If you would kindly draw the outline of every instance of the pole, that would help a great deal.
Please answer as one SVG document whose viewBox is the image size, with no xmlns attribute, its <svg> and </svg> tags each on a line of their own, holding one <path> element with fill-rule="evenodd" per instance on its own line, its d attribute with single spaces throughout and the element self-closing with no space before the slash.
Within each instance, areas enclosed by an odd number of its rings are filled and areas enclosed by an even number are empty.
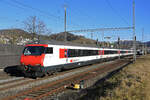
<svg viewBox="0 0 150 100">
<path fill-rule="evenodd" d="M 119 61 L 120 59 L 120 37 L 118 37 L 118 42 L 119 54 Z"/>
<path fill-rule="evenodd" d="M 144 41 L 144 27 L 142 30 L 142 55 L 146 54 L 145 53 L 144 44 L 145 46 Z"/>
<path fill-rule="evenodd" d="M 65 11 L 64 20 L 64 33 L 65 37 L 64 35 L 64 41 L 67 41 L 67 37 L 66 28 L 66 4 L 64 7 Z"/>
<path fill-rule="evenodd" d="M 133 47 L 134 51 L 133 58 L 135 62 L 136 60 L 136 40 L 135 27 L 135 1 L 133 0 Z"/>
<path fill-rule="evenodd" d="M 147 55 L 147 44 L 145 44 L 145 55 Z"/>
<path fill-rule="evenodd" d="M 91 38 L 93 41 L 93 33 L 91 33 Z"/>
<path fill-rule="evenodd" d="M 104 31 L 102 31 L 102 47 L 104 47 Z"/>
</svg>

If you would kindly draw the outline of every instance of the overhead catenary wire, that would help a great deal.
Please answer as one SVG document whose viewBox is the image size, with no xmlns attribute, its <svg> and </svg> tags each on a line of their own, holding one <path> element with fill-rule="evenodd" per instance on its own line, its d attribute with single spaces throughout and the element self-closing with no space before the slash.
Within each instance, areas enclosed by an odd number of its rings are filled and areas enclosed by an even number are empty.
<svg viewBox="0 0 150 100">
<path fill-rule="evenodd" d="M 26 10 L 26 8 L 31 9 L 45 15 L 48 17 L 51 17 L 59 19 L 62 21 L 63 21 L 63 18 L 50 14 L 47 12 L 41 10 L 37 8 L 35 8 L 33 7 L 23 3 L 16 0 L 11 0 L 13 1 L 9 2 L 5 0 L 1 0 L 2 2 L 14 7 L 17 8 L 21 9 Z M 72 28 L 76 27 L 80 27 L 84 25 L 78 25 L 76 24 L 71 21 L 68 22 L 70 22 L 69 26 L 72 24 L 73 25 Z M 11 2 L 12 2 L 12 3 L 11 4 Z"/>
<path fill-rule="evenodd" d="M 105 0 L 108 5 L 117 16 L 121 18 L 122 21 L 125 21 L 123 22 L 130 26 L 128 22 L 127 20 L 126 22 L 126 20 L 123 16 L 119 14 L 117 10 L 113 7 L 109 1 L 110 0 Z"/>
<path fill-rule="evenodd" d="M 115 27 L 111 28 L 100 28 L 92 29 L 88 29 L 76 30 L 72 30 L 67 32 L 89 32 L 102 31 L 110 31 L 111 30 L 112 31 L 117 30 L 115 31 L 120 30 L 132 30 L 134 28 L 132 27 Z"/>
<path fill-rule="evenodd" d="M 5 0 L 1 0 L 0 2 L 3 3 L 4 3 L 10 6 L 24 10 L 27 10 L 25 8 L 15 4 L 9 2 Z"/>
<path fill-rule="evenodd" d="M 12 0 L 11 2 L 6 0 L 1 0 L 0 2 L 4 3 L 15 8 L 21 9 L 27 11 L 25 10 L 30 9 L 40 13 L 40 14 L 44 15 L 49 18 L 53 18 L 52 17 L 59 20 L 59 21 L 63 22 L 63 18 L 50 14 L 49 13 L 44 11 L 37 8 L 35 8 L 26 4 L 23 3 L 16 0 Z M 73 24 L 75 23 L 70 23 L 74 26 L 77 27 L 82 27 L 78 25 Z M 55 21 L 55 23 L 56 23 L 56 22 Z M 69 26 L 70 26 L 70 25 L 69 24 Z"/>
<path fill-rule="evenodd" d="M 67 10 L 69 11 L 69 14 L 68 15 L 70 15 L 70 12 L 73 16 L 76 15 L 82 17 L 83 19 L 82 20 L 84 20 L 85 18 L 91 19 L 91 18 L 95 19 L 95 17 L 92 16 L 89 16 L 87 13 L 85 13 L 85 11 L 84 12 L 83 11 L 81 11 L 81 9 L 78 9 L 77 7 L 75 9 L 72 8 L 72 6 L 68 6 L 69 5 L 69 0 L 64 0 L 64 4 L 67 5 L 67 8 L 68 8 Z M 77 23 L 77 21 L 75 22 L 72 20 L 70 18 L 72 18 L 72 17 L 69 17 L 70 20 L 67 22 L 67 24 L 69 28 L 74 29 L 74 28 L 80 28 L 80 29 L 84 27 L 91 27 L 93 28 L 99 25 L 91 25 L 89 24 L 88 26 L 87 24 L 85 25 L 85 24 L 81 24 L 81 22 Z M 79 13 L 80 12 L 80 13 Z M 82 12 L 82 13 L 81 12 Z M 92 21 L 93 22 L 93 21 Z M 80 23 L 80 24 L 79 24 Z"/>
<path fill-rule="evenodd" d="M 45 15 L 49 17 L 53 17 L 57 19 L 60 19 L 62 21 L 63 21 L 63 17 L 62 20 L 61 17 L 56 16 L 44 11 L 40 9 L 36 8 L 33 7 L 23 3 L 17 0 L 11 0 L 11 4 L 10 2 L 6 2 L 6 1 L 7 0 L 3 0 L 1 1 L 5 1 L 5 3 L 9 3 L 8 4 L 18 8 L 23 9 L 25 10 L 26 8 L 31 9 Z M 84 25 L 75 25 L 75 23 L 73 23 L 70 21 L 72 25 L 74 25 L 80 27 Z M 69 28 L 70 27 L 72 26 L 68 24 Z M 107 0 L 106 0 L 106 1 L 110 2 Z M 13 4 L 12 5 L 12 3 L 13 3 Z M 112 8 L 113 8 L 113 7 L 112 6 Z M 88 15 L 88 17 L 89 17 L 89 16 Z"/>
<path fill-rule="evenodd" d="M 50 18 L 52 18 L 52 17 L 56 19 L 62 20 L 63 22 L 63 18 L 60 17 L 49 13 L 50 12 L 46 12 L 42 10 L 28 5 L 16 0 L 11 0 L 11 2 L 15 4 L 16 5 L 17 5 L 21 6 L 21 10 L 23 7 L 23 9 L 27 8 L 38 12 L 45 15 Z M 8 2 L 7 1 L 7 3 L 8 3 Z"/>
<path fill-rule="evenodd" d="M 44 11 L 37 8 L 35 8 L 26 4 L 23 3 L 16 0 L 11 1 L 16 4 L 21 5 L 23 7 L 31 9 L 36 11 L 49 17 L 53 17 L 53 18 L 61 20 L 63 23 L 63 18 L 56 16 Z M 73 23 L 70 24 L 73 24 L 75 26 L 81 27 L 81 24 L 80 26 Z"/>
<path fill-rule="evenodd" d="M 92 17 L 93 16 L 90 16 L 84 12 L 83 12 L 77 8 L 76 9 L 72 9 L 70 6 L 70 9 L 72 13 L 73 14 L 79 16 L 83 17 L 82 18 L 83 21 L 85 18 L 91 19 Z M 87 25 L 86 23 L 86 26 L 91 26 L 89 27 L 93 26 L 91 27 L 99 26 L 97 25 L 91 25 L 93 24 L 89 25 L 91 24 Z M 88 20 L 92 22 L 94 21 L 90 20 Z M 79 14 L 79 12 L 80 12 L 80 13 Z M 81 14 L 81 12 L 82 12 L 82 13 Z M 93 17 L 93 18 L 94 18 L 95 17 Z M 83 25 L 82 24 L 82 26 L 83 26 Z"/>
<path fill-rule="evenodd" d="M 74 22 L 70 18 L 72 18 L 72 17 L 70 17 L 68 18 L 68 15 L 70 15 L 70 12 L 72 12 L 72 11 L 70 11 L 70 7 L 68 7 L 68 5 L 66 3 L 65 6 L 67 6 L 66 8 L 68 8 L 66 12 L 67 13 L 67 16 L 66 16 L 67 17 L 67 28 L 75 29 L 74 28 L 80 28 L 83 27 L 83 25 L 80 25 Z M 70 12 L 69 12 L 70 11 Z"/>
<path fill-rule="evenodd" d="M 4 3 L 15 8 L 17 8 L 21 10 L 28 11 L 28 9 L 34 11 L 38 13 L 42 16 L 48 18 L 50 20 L 52 20 L 52 18 L 55 19 L 55 24 L 59 22 L 60 23 L 62 23 L 63 22 L 63 18 L 56 16 L 58 15 L 53 15 L 45 11 L 41 10 L 40 10 L 37 8 L 31 7 L 33 6 L 28 6 L 28 5 L 21 2 L 19 2 L 16 0 L 10 0 L 12 1 L 6 0 L 1 0 L 0 2 L 3 3 Z M 22 11 L 21 13 L 23 14 Z M 60 25 L 62 24 L 58 24 Z"/>
</svg>

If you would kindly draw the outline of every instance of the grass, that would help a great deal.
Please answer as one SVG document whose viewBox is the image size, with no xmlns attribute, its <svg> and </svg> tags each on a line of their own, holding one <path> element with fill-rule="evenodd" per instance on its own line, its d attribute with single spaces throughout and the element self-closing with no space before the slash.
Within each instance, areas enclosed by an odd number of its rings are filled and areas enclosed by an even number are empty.
<svg viewBox="0 0 150 100">
<path fill-rule="evenodd" d="M 150 55 L 148 55 L 146 56 L 141 57 L 133 64 L 132 64 L 125 68 L 119 73 L 115 76 L 108 80 L 106 80 L 110 83 L 117 82 L 119 82 L 119 85 L 112 90 L 108 89 L 106 89 L 106 93 L 105 96 L 100 97 L 100 100 L 150 100 L 150 90 L 149 92 L 150 86 Z"/>
<path fill-rule="evenodd" d="M 148 56 L 141 56 L 140 59 L 139 57 L 135 63 L 129 65 L 122 70 L 118 73 L 116 74 L 111 78 L 107 80 L 102 84 L 99 84 L 93 87 L 87 94 L 80 98 L 80 100 L 116 100 L 150 100 L 150 55 L 146 55 Z"/>
</svg>

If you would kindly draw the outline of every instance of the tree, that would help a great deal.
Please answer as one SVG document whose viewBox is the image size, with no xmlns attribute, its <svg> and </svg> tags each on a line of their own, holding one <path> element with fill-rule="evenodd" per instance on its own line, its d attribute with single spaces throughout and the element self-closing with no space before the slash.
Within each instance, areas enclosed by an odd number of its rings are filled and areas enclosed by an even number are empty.
<svg viewBox="0 0 150 100">
<path fill-rule="evenodd" d="M 26 31 L 32 34 L 33 38 L 34 39 L 36 35 L 37 33 L 39 37 L 40 35 L 45 33 L 46 35 L 48 31 L 48 30 L 45 23 L 35 16 L 31 16 L 27 18 L 23 23 Z"/>
</svg>

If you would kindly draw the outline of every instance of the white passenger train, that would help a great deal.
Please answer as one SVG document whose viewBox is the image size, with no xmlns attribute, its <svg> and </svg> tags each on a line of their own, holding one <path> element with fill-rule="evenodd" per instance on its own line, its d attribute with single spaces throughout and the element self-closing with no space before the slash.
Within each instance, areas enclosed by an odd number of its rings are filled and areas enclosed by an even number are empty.
<svg viewBox="0 0 150 100">
<path fill-rule="evenodd" d="M 68 45 L 62 45 L 44 44 L 29 44 L 25 46 L 23 53 L 20 60 L 21 66 L 20 65 L 21 70 L 26 74 L 24 75 L 30 75 L 35 77 L 42 76 L 45 74 L 49 74 L 63 69 L 73 68 L 86 65 L 113 59 L 118 58 L 118 56 L 122 57 L 125 56 L 129 56 L 133 54 L 132 50 L 118 49 L 99 48 L 97 47 L 78 46 Z"/>
</svg>

